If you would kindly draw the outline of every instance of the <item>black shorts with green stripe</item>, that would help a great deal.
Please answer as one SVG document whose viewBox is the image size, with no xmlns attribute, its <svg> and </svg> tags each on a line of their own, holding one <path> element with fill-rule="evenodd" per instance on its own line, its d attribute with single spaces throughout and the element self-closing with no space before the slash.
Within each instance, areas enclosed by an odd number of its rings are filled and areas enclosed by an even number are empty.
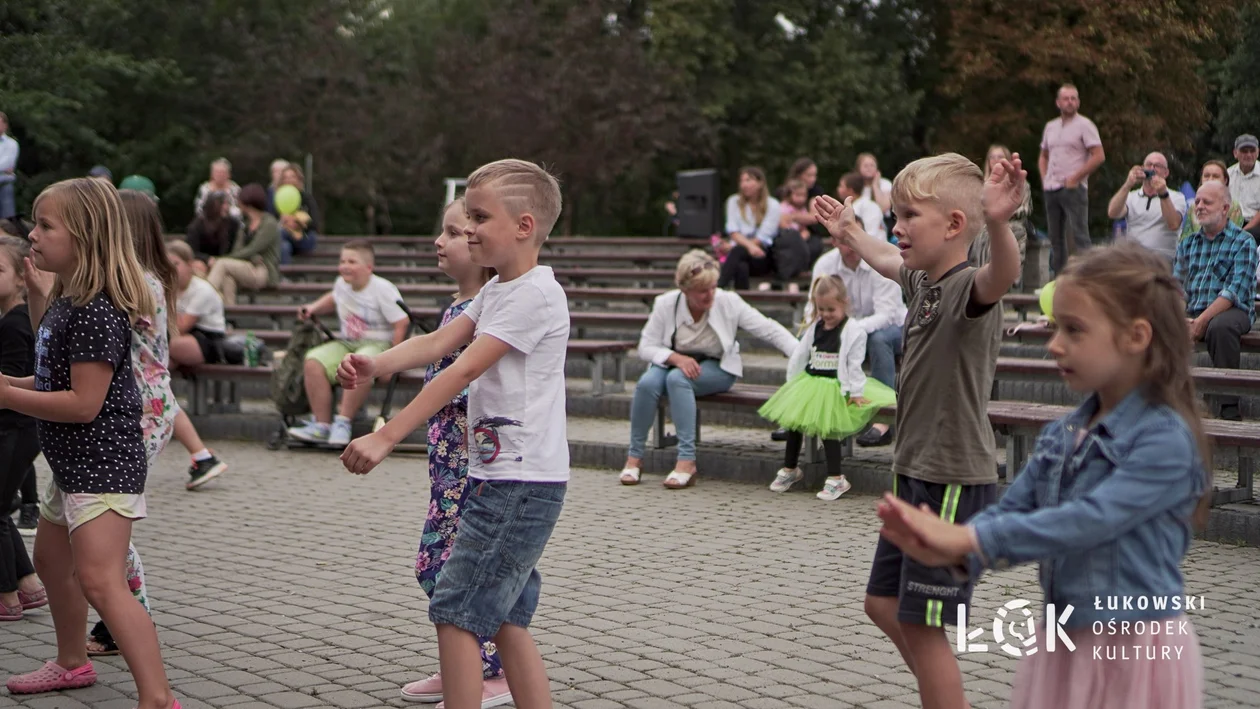
<svg viewBox="0 0 1260 709">
<path fill-rule="evenodd" d="M 972 581 L 959 582 L 949 569 L 926 567 L 903 555 L 900 549 L 881 536 L 878 541 L 867 590 L 867 595 L 898 598 L 898 621 L 937 627 L 957 624 L 957 609 L 959 604 L 969 607 L 973 589 Z M 926 503 L 944 519 L 956 523 L 964 523 L 982 509 L 997 501 L 997 484 L 971 485 L 934 483 L 895 474 L 893 489 L 895 495 L 915 506 Z"/>
</svg>

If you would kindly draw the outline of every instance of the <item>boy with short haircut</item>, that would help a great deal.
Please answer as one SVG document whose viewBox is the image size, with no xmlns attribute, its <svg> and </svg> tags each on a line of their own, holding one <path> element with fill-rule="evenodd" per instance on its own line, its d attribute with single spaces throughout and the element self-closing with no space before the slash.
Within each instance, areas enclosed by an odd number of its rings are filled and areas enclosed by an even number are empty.
<svg viewBox="0 0 1260 709">
<path fill-rule="evenodd" d="M 352 240 L 342 247 L 338 269 L 339 276 L 330 291 L 312 303 L 298 308 L 298 319 L 337 312 L 340 323 L 339 338 L 313 348 L 307 352 L 304 364 L 304 385 L 315 420 L 302 426 L 289 428 L 289 436 L 301 441 L 342 447 L 350 443 L 352 419 L 366 402 L 371 386 L 343 392 L 337 417 L 332 417 L 333 389 L 338 366 L 347 354 L 376 355 L 406 339 L 409 323 L 407 315 L 398 302 L 402 299 L 398 288 L 388 280 L 374 274 L 375 255 L 371 243 L 364 240 Z"/>
<path fill-rule="evenodd" d="M 854 199 L 852 206 L 855 215 L 868 234 L 885 241 L 889 241 L 882 210 L 874 200 L 862 196 L 865 182 L 861 174 L 857 172 L 849 172 L 841 177 L 837 187 L 837 195 L 842 203 L 850 197 Z"/>
<path fill-rule="evenodd" d="M 540 655 L 527 628 L 537 606 L 541 581 L 536 566 L 559 516 L 569 477 L 564 368 L 569 329 L 567 299 L 550 268 L 537 265 L 540 248 L 561 212 L 561 196 L 557 180 L 532 162 L 503 160 L 481 167 L 468 178 L 465 205 L 469 218 L 468 243 L 473 263 L 498 271 L 461 315 L 434 333 L 413 339 L 378 356 L 349 355 L 338 370 L 338 379 L 348 389 L 364 385 L 373 377 L 428 364 L 468 343 L 467 349 L 380 431 L 353 441 L 341 457 L 347 469 L 360 475 L 371 471 L 399 442 L 468 386 L 469 494 L 452 551 L 439 579 L 429 606 L 429 618 L 437 627 L 444 705 L 450 709 L 474 709 L 481 706 L 483 672 L 477 637 L 494 637 L 516 707 L 523 709 L 551 708 L 550 687 Z"/>
<path fill-rule="evenodd" d="M 996 499 L 995 439 L 986 412 L 1000 347 L 1002 316 L 1000 300 L 1014 283 L 1020 271 L 1018 247 L 1007 221 L 1021 203 L 1025 177 L 1018 155 L 994 168 L 986 183 L 978 166 L 958 154 L 946 154 L 914 161 L 895 178 L 892 191 L 897 246 L 866 234 L 856 220 L 850 199 L 843 206 L 825 195 L 816 199 L 815 210 L 831 234 L 856 250 L 877 272 L 900 283 L 910 304 L 904 331 L 904 358 L 899 384 L 896 426 L 900 434 L 893 461 L 893 493 L 914 505 L 926 504 L 951 522 L 963 522 Z M 971 582 L 960 582 L 947 570 L 921 566 L 881 537 L 877 546 L 865 602 L 867 615 L 893 640 L 918 682 L 922 705 L 928 709 L 961 709 L 966 706 L 961 674 L 943 626 L 957 624 L 958 605 L 970 605 Z M 992 261 L 980 268 L 968 266 L 968 248 L 984 219 L 991 237 Z"/>
</svg>

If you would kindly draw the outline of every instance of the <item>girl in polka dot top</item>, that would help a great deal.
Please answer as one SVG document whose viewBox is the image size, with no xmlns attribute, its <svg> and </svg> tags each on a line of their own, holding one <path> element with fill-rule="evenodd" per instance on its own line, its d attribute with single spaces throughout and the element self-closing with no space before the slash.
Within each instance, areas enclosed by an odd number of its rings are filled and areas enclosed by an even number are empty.
<svg viewBox="0 0 1260 709">
<path fill-rule="evenodd" d="M 79 178 L 53 184 L 41 193 L 34 203 L 35 227 L 30 236 L 32 257 L 25 263 L 32 319 L 37 322 L 34 377 L 0 377 L 0 406 L 37 418 L 40 444 L 53 475 L 42 500 L 37 538 L 41 576 L 47 589 L 56 626 L 64 628 L 84 627 L 89 603 L 114 632 L 137 687 L 140 709 L 180 707 L 167 682 L 154 625 L 133 597 L 122 573 L 134 521 L 146 516 L 144 489 L 147 473 L 146 451 L 141 427 L 142 401 L 131 365 L 131 334 L 134 323 L 156 318 L 156 304 L 139 265 L 118 193 L 107 180 Z M 80 636 L 60 638 L 56 659 L 36 671 L 9 679 L 9 692 L 23 694 L 79 688 L 95 684 L 96 674 Z M 48 278 L 39 271 L 56 274 L 45 298 Z"/>
</svg>

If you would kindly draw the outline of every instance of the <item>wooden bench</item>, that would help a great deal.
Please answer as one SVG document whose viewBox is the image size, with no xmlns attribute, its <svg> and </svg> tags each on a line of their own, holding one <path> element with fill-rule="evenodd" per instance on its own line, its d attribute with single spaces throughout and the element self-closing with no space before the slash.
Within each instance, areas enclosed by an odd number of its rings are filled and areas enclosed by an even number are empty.
<svg viewBox="0 0 1260 709">
<path fill-rule="evenodd" d="M 179 368 L 178 373 L 190 382 L 192 390 L 190 397 L 190 413 L 197 415 L 239 410 L 240 397 L 236 385 L 240 381 L 270 380 L 272 370 L 270 366 L 249 367 L 244 365 L 216 364 L 203 364 Z M 638 343 L 629 341 L 589 340 L 570 340 L 567 346 L 567 355 L 586 357 L 591 363 L 591 392 L 595 397 L 610 392 L 624 392 L 625 386 L 626 356 Z M 291 334 L 287 331 L 275 330 L 258 332 L 259 338 L 270 345 L 281 347 L 286 345 Z M 423 373 L 419 369 L 400 373 L 399 382 L 418 385 L 423 384 Z M 376 386 L 385 387 L 388 380 L 377 380 Z"/>
<path fill-rule="evenodd" d="M 658 248 L 671 247 L 677 249 L 700 248 L 710 248 L 710 240 L 706 237 L 670 237 L 590 236 L 551 236 L 543 244 L 545 249 L 596 247 L 607 247 Z M 375 248 L 383 244 L 409 246 L 416 248 L 433 247 L 436 236 L 413 235 L 336 236 L 320 235 L 318 245 L 328 244 L 338 247 L 352 240 L 368 240 Z"/>
<path fill-rule="evenodd" d="M 666 251 L 617 251 L 605 253 L 577 252 L 561 251 L 563 252 L 545 252 L 540 255 L 540 262 L 545 264 L 568 263 L 603 265 L 630 264 L 641 268 L 676 264 L 680 254 Z M 381 249 L 375 251 L 376 264 L 398 266 L 421 262 L 428 264 L 436 264 L 436 253 L 430 251 L 414 250 L 387 250 Z M 297 264 L 308 264 L 325 263 L 338 260 L 340 251 L 317 252 L 295 258 Z"/>
<path fill-rule="evenodd" d="M 641 330 L 648 320 L 649 313 L 570 311 L 571 324 L 578 332 L 577 339 L 584 339 L 580 333 L 587 326 Z M 259 304 L 239 304 L 225 307 L 225 318 L 235 324 L 242 318 L 270 319 L 271 329 L 280 329 L 296 319 L 296 309 L 293 305 Z M 420 321 L 427 321 L 435 326 L 442 314 L 442 309 L 431 306 L 413 306 L 409 304 L 409 308 L 414 316 Z M 330 317 L 324 317 L 325 324 L 334 328 L 334 320 Z M 258 330 L 258 328 L 243 328 L 238 325 L 234 330 Z"/>
<path fill-rule="evenodd" d="M 1047 325 L 1038 323 L 1021 323 L 1016 326 L 1004 328 L 1004 336 L 1008 339 L 1013 339 L 1020 342 L 1043 343 L 1050 339 L 1054 331 Z M 1242 351 L 1247 352 L 1260 352 L 1260 331 L 1252 330 L 1241 337 Z M 1205 346 L 1202 341 L 1196 344 L 1201 351 Z"/>
<path fill-rule="evenodd" d="M 557 280 L 563 283 L 582 283 L 593 280 L 600 281 L 627 281 L 658 284 L 673 284 L 675 276 L 674 269 L 639 269 L 627 267 L 613 268 L 573 268 L 561 266 L 553 269 Z M 373 270 L 376 274 L 388 279 L 402 282 L 422 280 L 427 281 L 449 281 L 449 277 L 435 266 L 413 266 L 379 265 Z M 289 264 L 279 266 L 280 273 L 287 278 L 298 280 L 319 280 L 331 283 L 338 274 L 338 266 L 330 264 Z M 805 273 L 795 280 L 803 291 L 809 288 L 809 274 Z M 754 281 L 768 281 L 768 278 L 759 278 Z M 547 265 L 545 257 L 541 264 Z"/>
<path fill-rule="evenodd" d="M 990 401 L 987 408 L 988 417 L 995 428 L 1007 436 L 1007 450 L 1006 483 L 1011 482 L 1025 464 L 1042 429 L 1048 424 L 1074 411 L 1073 407 L 1014 401 Z M 1254 423 L 1204 419 L 1205 433 L 1217 448 L 1237 448 L 1239 461 L 1238 482 L 1234 487 L 1215 489 L 1213 504 L 1218 505 L 1253 500 L 1252 486 L 1255 468 L 1255 452 L 1260 449 L 1260 426 Z M 738 383 L 727 392 L 697 398 L 697 444 L 700 440 L 700 406 L 730 406 L 756 409 L 761 407 L 778 388 Z M 665 434 L 665 416 L 667 405 L 662 398 L 662 405 L 658 407 L 652 442 L 657 449 L 672 445 L 677 440 Z M 817 460 L 817 446 L 812 443 L 805 448 L 806 460 L 812 462 Z M 882 409 L 877 416 L 884 418 L 895 416 L 895 406 Z"/>
<path fill-rule="evenodd" d="M 1200 367 L 1191 368 L 1197 391 L 1201 393 L 1220 394 L 1238 394 L 1247 393 L 1260 394 L 1260 370 L 1241 369 L 1236 370 Z M 1051 359 L 1017 358 L 999 357 L 997 361 L 997 380 L 1049 380 L 1058 381 L 1062 378 L 1057 364 Z"/>
<path fill-rule="evenodd" d="M 1008 293 L 1003 299 L 1004 307 L 1009 308 L 1019 313 L 1026 318 L 1029 313 L 1040 314 L 1040 299 L 1039 295 L 1032 293 Z M 1260 296 L 1256 301 L 1257 306 L 1260 307 Z"/>
</svg>

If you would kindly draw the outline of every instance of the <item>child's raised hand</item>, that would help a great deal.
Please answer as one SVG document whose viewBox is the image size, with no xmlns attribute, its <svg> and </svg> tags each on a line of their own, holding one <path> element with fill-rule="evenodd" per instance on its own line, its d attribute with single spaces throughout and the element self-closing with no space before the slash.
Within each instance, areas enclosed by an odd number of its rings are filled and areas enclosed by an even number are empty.
<svg viewBox="0 0 1260 709">
<path fill-rule="evenodd" d="M 337 370 L 337 376 L 338 382 L 343 389 L 350 390 L 369 383 L 374 377 L 376 368 L 374 358 L 368 355 L 354 354 L 348 354 L 343 359 Z"/>
<path fill-rule="evenodd" d="M 967 527 L 946 522 L 924 505 L 917 508 L 887 492 L 877 508 L 877 513 L 884 523 L 880 533 L 908 556 L 926 566 L 939 567 L 958 565 L 974 547 L 972 533 Z"/>
<path fill-rule="evenodd" d="M 1027 173 L 1022 167 L 1022 162 L 1018 153 L 1014 153 L 1010 160 L 1004 159 L 994 166 L 983 187 L 982 200 L 985 217 L 990 221 L 999 222 L 1007 222 L 1022 205 Z"/>
<path fill-rule="evenodd" d="M 817 219 L 828 231 L 831 236 L 846 241 L 845 233 L 848 226 L 853 223 L 855 218 L 852 206 L 853 201 L 852 197 L 846 199 L 843 204 L 828 195 L 820 195 L 814 199 L 812 209 L 814 215 Z"/>
<path fill-rule="evenodd" d="M 46 300 L 54 285 L 56 274 L 51 272 L 41 270 L 36 267 L 30 257 L 24 257 L 23 263 L 24 280 L 28 293 Z"/>
<path fill-rule="evenodd" d="M 378 432 L 355 439 L 349 444 L 340 457 L 346 469 L 352 473 L 362 475 L 369 473 L 394 449 L 395 445 Z"/>
</svg>

